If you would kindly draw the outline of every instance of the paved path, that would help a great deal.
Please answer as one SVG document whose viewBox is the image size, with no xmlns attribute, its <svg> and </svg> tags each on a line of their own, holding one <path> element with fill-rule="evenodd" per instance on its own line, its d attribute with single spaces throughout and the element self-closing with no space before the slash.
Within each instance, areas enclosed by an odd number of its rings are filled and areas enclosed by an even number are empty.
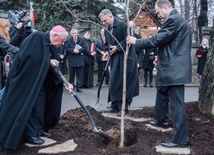
<svg viewBox="0 0 214 155">
<path fill-rule="evenodd" d="M 151 88 L 150 87 L 144 88 L 145 87 L 140 87 L 140 95 L 134 98 L 132 103 L 131 108 L 138 108 L 148 106 L 153 106 L 155 105 L 156 89 L 155 87 Z M 94 87 L 90 89 L 81 89 L 84 91 L 81 93 L 77 93 L 77 95 L 86 107 L 88 104 L 89 106 L 94 107 L 97 97 L 97 91 L 98 87 Z M 73 109 L 81 107 L 80 106 L 74 97 L 70 96 L 67 91 L 64 91 L 63 96 L 62 107 L 61 114 L 62 114 L 70 109 Z M 197 86 L 187 86 L 185 90 L 185 102 L 198 101 L 198 93 L 199 87 Z M 100 98 L 99 104 L 100 102 L 101 104 L 97 109 L 98 111 L 106 109 L 106 107 L 110 105 L 110 104 L 107 103 L 108 89 L 108 87 L 106 86 L 101 87 Z"/>
</svg>

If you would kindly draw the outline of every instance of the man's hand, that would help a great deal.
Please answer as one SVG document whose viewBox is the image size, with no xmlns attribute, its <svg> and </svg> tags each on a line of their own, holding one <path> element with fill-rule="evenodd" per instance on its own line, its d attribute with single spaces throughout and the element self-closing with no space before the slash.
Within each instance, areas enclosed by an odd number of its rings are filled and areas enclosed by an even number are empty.
<svg viewBox="0 0 214 155">
<path fill-rule="evenodd" d="M 64 85 L 67 91 L 71 94 L 72 94 L 73 89 L 73 85 L 69 83 L 68 82 L 68 87 L 64 82 Z"/>
<path fill-rule="evenodd" d="M 126 41 L 127 44 L 136 44 L 136 40 L 138 40 L 136 38 L 131 36 L 127 36 Z"/>
<path fill-rule="evenodd" d="M 72 50 L 74 51 L 74 53 L 78 54 L 79 52 L 79 50 L 77 49 Z"/>
<path fill-rule="evenodd" d="M 64 55 L 60 55 L 60 59 L 64 59 Z"/>
<path fill-rule="evenodd" d="M 102 60 L 104 61 L 108 61 L 109 57 L 109 53 L 107 52 L 106 51 L 103 55 Z"/>
<path fill-rule="evenodd" d="M 117 47 L 115 46 L 110 46 L 110 55 L 112 55 L 116 53 L 117 51 Z"/>
<path fill-rule="evenodd" d="M 157 66 L 158 64 L 158 59 L 156 57 L 155 60 L 153 62 L 154 66 Z"/>
<path fill-rule="evenodd" d="M 53 68 L 57 66 L 58 66 L 59 62 L 59 61 L 55 59 L 51 59 L 50 62 L 51 67 L 53 67 Z"/>
<path fill-rule="evenodd" d="M 21 23 L 20 21 L 16 26 L 17 29 L 21 29 L 23 25 L 22 21 Z"/>
</svg>

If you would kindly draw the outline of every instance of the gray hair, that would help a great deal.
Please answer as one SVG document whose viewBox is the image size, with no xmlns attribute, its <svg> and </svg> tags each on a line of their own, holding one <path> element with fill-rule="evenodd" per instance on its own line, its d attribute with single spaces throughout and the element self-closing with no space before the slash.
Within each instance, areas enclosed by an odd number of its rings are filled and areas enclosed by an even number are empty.
<svg viewBox="0 0 214 155">
<path fill-rule="evenodd" d="M 103 9 L 100 13 L 98 17 L 100 18 L 101 16 L 112 15 L 112 12 L 108 9 Z"/>
<path fill-rule="evenodd" d="M 172 7 L 172 3 L 168 0 L 157 0 L 155 4 L 157 6 L 160 8 L 163 8 L 163 6 L 166 6 L 171 8 Z"/>
</svg>

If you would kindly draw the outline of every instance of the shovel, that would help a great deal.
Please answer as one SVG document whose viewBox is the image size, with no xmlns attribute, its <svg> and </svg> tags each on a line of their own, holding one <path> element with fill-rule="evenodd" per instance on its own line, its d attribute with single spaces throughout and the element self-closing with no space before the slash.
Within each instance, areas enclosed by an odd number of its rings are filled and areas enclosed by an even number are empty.
<svg viewBox="0 0 214 155">
<path fill-rule="evenodd" d="M 110 55 L 109 57 L 106 64 L 101 78 L 101 82 L 99 84 L 97 94 L 97 99 L 95 104 L 94 109 L 97 109 L 99 105 L 100 93 L 100 89 L 101 91 L 102 84 L 104 80 L 104 78 L 108 69 L 108 67 L 110 60 Z"/>
<path fill-rule="evenodd" d="M 81 107 L 85 112 L 88 117 L 91 124 L 94 132 L 100 136 L 104 138 L 109 141 L 113 140 L 112 139 L 110 136 L 100 129 L 97 129 L 97 128 L 93 119 L 91 115 L 87 109 L 79 98 L 74 90 L 72 90 L 72 93 L 74 97 L 77 101 Z M 68 88 L 69 84 L 68 82 L 63 75 L 59 69 L 57 65 L 55 68 L 55 70 L 60 76 L 63 81 Z"/>
</svg>

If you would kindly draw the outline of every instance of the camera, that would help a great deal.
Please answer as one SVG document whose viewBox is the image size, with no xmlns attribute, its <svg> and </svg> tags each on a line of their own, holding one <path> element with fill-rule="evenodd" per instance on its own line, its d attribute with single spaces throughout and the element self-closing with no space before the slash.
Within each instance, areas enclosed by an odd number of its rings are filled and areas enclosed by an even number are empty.
<svg viewBox="0 0 214 155">
<path fill-rule="evenodd" d="M 9 11 L 8 14 L 8 18 L 11 25 L 15 25 L 19 23 L 20 22 L 22 22 L 24 26 L 28 25 L 28 24 L 31 20 L 28 18 L 24 18 L 24 16 L 26 16 L 28 12 L 25 10 L 24 10 L 20 13 L 17 11 Z"/>
</svg>

